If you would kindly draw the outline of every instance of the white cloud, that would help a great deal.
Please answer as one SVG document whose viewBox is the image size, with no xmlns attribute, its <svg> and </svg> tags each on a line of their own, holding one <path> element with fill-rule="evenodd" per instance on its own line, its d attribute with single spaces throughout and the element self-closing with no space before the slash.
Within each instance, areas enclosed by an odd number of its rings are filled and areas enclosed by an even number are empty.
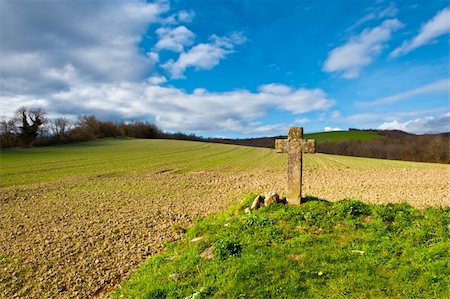
<svg viewBox="0 0 450 299">
<path fill-rule="evenodd" d="M 226 58 L 226 56 L 234 52 L 234 46 L 243 43 L 247 40 L 242 34 L 234 33 L 229 36 L 223 37 L 219 37 L 215 35 L 211 35 L 209 43 L 201 43 L 193 47 L 186 52 L 181 53 L 176 62 L 172 59 L 162 65 L 162 68 L 166 70 L 170 74 L 172 78 L 177 79 L 184 78 L 184 73 L 187 68 L 192 67 L 197 70 L 208 70 L 213 68 L 222 60 Z"/>
<path fill-rule="evenodd" d="M 167 80 L 164 76 L 153 75 L 155 76 L 150 77 L 147 81 L 150 83 L 148 84 L 155 85 L 160 85 L 168 81 Z"/>
<path fill-rule="evenodd" d="M 383 123 L 377 128 L 383 130 L 400 130 L 411 133 L 420 134 L 433 133 L 450 132 L 450 113 L 446 113 L 437 117 L 435 116 L 430 116 L 409 120 L 402 122 L 395 120 Z"/>
<path fill-rule="evenodd" d="M 192 22 L 192 21 L 195 16 L 195 12 L 191 11 L 187 11 L 183 10 L 179 12 L 178 13 L 178 20 L 181 22 L 185 22 L 187 23 Z"/>
<path fill-rule="evenodd" d="M 0 94 L 24 94 L 45 95 L 46 93 L 69 88 L 72 80 L 85 80 L 91 82 L 131 81 L 143 79 L 152 70 L 154 62 L 150 57 L 142 54 L 138 46 L 149 24 L 158 22 L 160 16 L 169 10 L 168 2 L 160 1 L 151 4 L 144 1 L 122 1 L 118 2 L 102 1 L 2 1 L 1 5 L 2 15 L 0 19 L 2 56 L 0 62 Z M 63 81 L 56 75 L 63 75 Z"/>
<path fill-rule="evenodd" d="M 283 84 L 268 84 L 260 87 L 259 90 L 262 92 L 268 93 L 276 95 L 281 95 L 288 94 L 292 92 L 292 88 Z"/>
<path fill-rule="evenodd" d="M 127 83 L 116 84 L 82 84 L 74 86 L 67 91 L 63 91 L 49 95 L 44 101 L 31 96 L 23 97 L 0 97 L 0 105 L 6 108 L 10 115 L 20 106 L 26 103 L 35 103 L 37 102 L 51 113 L 57 112 L 63 114 L 91 114 L 95 111 L 96 115 L 102 118 L 113 119 L 154 119 L 157 125 L 165 130 L 174 131 L 178 130 L 202 133 L 207 132 L 232 131 L 242 133 L 260 133 L 278 130 L 287 127 L 282 124 L 276 124 L 266 125 L 261 123 L 261 118 L 266 116 L 271 109 L 278 109 L 297 114 L 328 109 L 335 102 L 319 89 L 291 89 L 290 93 L 276 94 L 265 91 L 267 86 L 262 86 L 259 92 L 251 92 L 247 90 L 239 90 L 227 92 L 210 92 L 204 89 L 198 89 L 191 94 L 173 87 L 164 87 L 143 83 Z"/>
<path fill-rule="evenodd" d="M 325 132 L 338 131 L 342 131 L 342 129 L 337 127 L 333 127 L 335 128 L 327 126 L 323 129 Z"/>
<path fill-rule="evenodd" d="M 158 50 L 169 50 L 177 52 L 183 52 L 185 47 L 186 46 L 190 46 L 193 42 L 195 37 L 194 33 L 184 26 L 179 26 L 175 28 L 162 27 L 156 30 L 156 34 L 158 35 L 159 40 L 154 47 Z"/>
<path fill-rule="evenodd" d="M 444 132 L 449 130 L 445 128 L 445 122 L 446 118 L 442 116 L 448 115 L 448 106 L 429 109 L 421 109 L 409 111 L 391 111 L 373 112 L 361 113 L 350 115 L 345 115 L 333 120 L 337 124 L 342 126 L 363 129 L 372 129 L 376 128 L 387 129 L 404 129 L 406 128 L 399 125 L 408 123 L 407 130 L 408 132 L 417 133 L 421 133 L 425 132 L 434 133 Z M 413 120 L 430 120 L 420 128 L 419 126 L 420 122 L 410 122 Z M 415 123 L 416 125 L 413 129 L 412 124 Z M 450 121 L 446 123 L 449 125 Z"/>
<path fill-rule="evenodd" d="M 331 73 L 332 72 L 340 72 L 344 78 L 350 79 L 358 77 L 362 68 L 370 64 L 381 52 L 385 46 L 385 43 L 390 39 L 393 32 L 401 28 L 404 25 L 396 19 L 390 19 L 385 21 L 378 26 L 374 28 L 364 30 L 357 36 L 351 38 L 347 43 L 332 50 L 328 55 L 323 67 L 323 71 Z"/>
<path fill-rule="evenodd" d="M 392 104 L 418 96 L 423 95 L 430 95 L 432 94 L 443 93 L 447 95 L 447 98 L 450 93 L 450 79 L 442 79 L 432 83 L 416 88 L 400 93 L 378 99 L 368 102 L 358 102 L 357 105 L 361 107 L 368 108 L 376 106 Z"/>
<path fill-rule="evenodd" d="M 403 42 L 401 46 L 392 51 L 390 55 L 392 57 L 396 57 L 410 52 L 417 48 L 430 43 L 436 38 L 450 32 L 450 6 L 440 11 L 430 20 L 426 23 L 422 25 L 420 31 L 413 39 L 409 40 Z"/>
</svg>

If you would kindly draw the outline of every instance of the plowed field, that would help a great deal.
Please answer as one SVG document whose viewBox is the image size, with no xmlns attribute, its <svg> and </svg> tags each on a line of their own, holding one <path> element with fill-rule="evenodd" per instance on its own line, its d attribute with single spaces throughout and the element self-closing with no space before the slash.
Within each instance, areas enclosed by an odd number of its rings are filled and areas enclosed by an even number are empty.
<svg viewBox="0 0 450 299">
<path fill-rule="evenodd" d="M 194 219 L 210 213 L 224 210 L 247 194 L 268 191 L 284 192 L 285 181 L 286 157 L 268 149 L 191 142 L 160 140 L 103 140 L 81 144 L 11 151 L 1 153 L 0 195 L 0 297 L 39 298 L 49 297 L 68 298 L 88 298 L 105 296 L 122 280 L 128 277 L 135 268 L 149 256 L 163 250 L 164 243 L 182 236 L 183 228 L 190 225 Z M 330 200 L 352 198 L 374 203 L 405 202 L 419 208 L 450 205 L 450 165 L 405 162 L 315 154 L 304 156 L 304 195 Z"/>
</svg>

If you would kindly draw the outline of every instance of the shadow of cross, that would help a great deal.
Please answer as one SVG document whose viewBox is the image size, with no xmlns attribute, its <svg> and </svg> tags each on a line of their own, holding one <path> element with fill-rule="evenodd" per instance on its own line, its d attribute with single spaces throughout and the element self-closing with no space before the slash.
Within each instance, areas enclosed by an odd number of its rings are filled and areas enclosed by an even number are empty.
<svg viewBox="0 0 450 299">
<path fill-rule="evenodd" d="M 290 127 L 288 131 L 288 139 L 275 139 L 275 147 L 276 153 L 288 153 L 287 186 L 287 200 L 288 204 L 293 204 L 297 205 L 301 203 L 302 179 L 302 159 L 303 153 L 315 153 L 316 145 L 316 141 L 312 139 L 307 140 L 303 139 L 303 128 L 295 127 Z"/>
</svg>

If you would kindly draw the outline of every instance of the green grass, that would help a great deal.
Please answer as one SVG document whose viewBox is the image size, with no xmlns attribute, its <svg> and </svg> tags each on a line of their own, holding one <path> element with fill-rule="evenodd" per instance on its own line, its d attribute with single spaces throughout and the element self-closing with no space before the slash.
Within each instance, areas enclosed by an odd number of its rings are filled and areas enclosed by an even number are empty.
<svg viewBox="0 0 450 299">
<path fill-rule="evenodd" d="M 287 163 L 285 155 L 275 154 L 273 149 L 256 148 L 230 145 L 183 141 L 164 140 L 126 139 L 104 139 L 95 141 L 67 145 L 14 150 L 0 152 L 0 187 L 35 184 L 71 178 L 96 178 L 102 176 L 132 173 L 140 174 L 152 171 L 170 171 L 174 173 L 181 173 L 204 170 L 217 170 L 221 172 L 250 172 L 255 169 L 265 169 L 272 171 L 279 171 L 285 169 Z M 377 168 L 446 168 L 448 165 L 441 164 L 406 162 L 320 154 L 305 155 L 304 170 L 322 168 L 364 168 L 368 169 Z"/>
<path fill-rule="evenodd" d="M 248 196 L 241 207 L 234 207 L 226 213 L 207 217 L 188 230 L 184 240 L 167 245 L 167 251 L 150 259 L 141 266 L 130 279 L 116 289 L 113 298 L 448 298 L 450 281 L 450 239 L 450 209 L 434 209 L 418 210 L 406 204 L 370 205 L 357 201 L 346 200 L 333 203 L 312 198 L 300 206 L 273 206 L 247 213 L 242 208 L 250 204 L 253 196 Z M 201 256 L 207 249 L 214 255 L 213 259 L 206 259 Z M 191 240 L 201 237 L 196 243 Z"/>
<path fill-rule="evenodd" d="M 384 138 L 376 132 L 366 131 L 333 131 L 331 132 L 324 132 L 305 134 L 304 137 L 308 139 L 315 139 L 317 143 L 329 142 L 333 142 L 347 140 L 366 140 L 378 138 Z"/>
<path fill-rule="evenodd" d="M 105 139 L 88 142 L 67 145 L 14 150 L 5 151 L 0 153 L 0 187 L 46 182 L 73 177 L 78 177 L 134 173 L 144 173 L 150 171 L 169 171 L 177 173 L 207 169 L 233 172 L 255 167 L 263 167 L 279 169 L 285 165 L 282 158 L 271 154 L 271 149 L 263 149 L 197 142 L 164 140 L 124 139 Z"/>
</svg>

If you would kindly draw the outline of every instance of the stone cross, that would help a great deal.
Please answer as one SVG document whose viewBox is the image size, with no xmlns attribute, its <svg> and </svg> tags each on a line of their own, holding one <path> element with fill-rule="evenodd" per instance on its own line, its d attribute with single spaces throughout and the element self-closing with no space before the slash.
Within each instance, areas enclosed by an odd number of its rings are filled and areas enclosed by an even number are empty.
<svg viewBox="0 0 450 299">
<path fill-rule="evenodd" d="M 287 200 L 288 204 L 293 204 L 297 205 L 301 203 L 302 175 L 302 153 L 315 153 L 315 149 L 316 141 L 312 139 L 307 140 L 303 139 L 303 128 L 295 127 L 290 127 L 288 131 L 288 139 L 275 139 L 275 147 L 276 153 L 287 153 L 288 155 L 287 189 Z"/>
</svg>

